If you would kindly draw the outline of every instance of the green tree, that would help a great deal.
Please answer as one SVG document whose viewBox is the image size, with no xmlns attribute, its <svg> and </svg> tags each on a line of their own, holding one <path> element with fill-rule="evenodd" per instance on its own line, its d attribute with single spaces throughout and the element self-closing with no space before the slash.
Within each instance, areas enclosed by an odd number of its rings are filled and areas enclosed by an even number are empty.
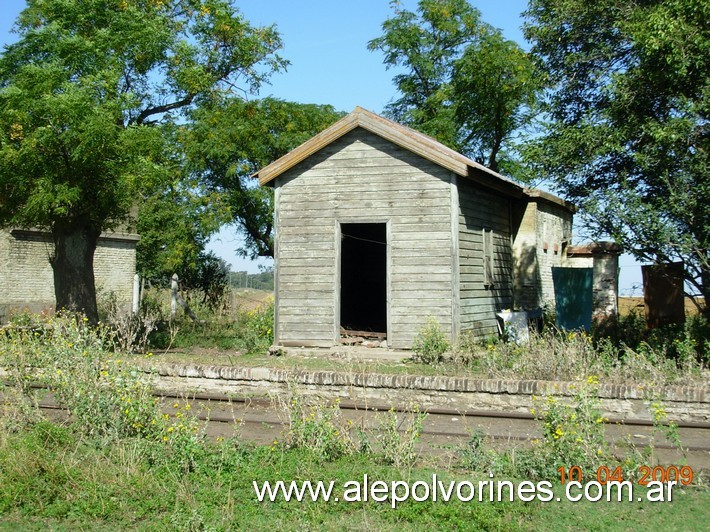
<svg viewBox="0 0 710 532">
<path fill-rule="evenodd" d="M 206 256 L 205 248 L 211 234 L 217 231 L 223 220 L 215 208 L 216 201 L 211 196 L 199 194 L 199 190 L 188 187 L 183 181 L 176 181 L 146 197 L 141 203 L 136 225 L 141 238 L 137 245 L 137 268 L 140 276 L 163 285 L 168 284 L 173 272 L 182 280 L 194 278 Z"/>
<path fill-rule="evenodd" d="M 137 245 L 137 270 L 141 277 L 160 286 L 169 287 L 172 275 L 177 274 L 182 289 L 198 291 L 202 292 L 202 303 L 207 304 L 214 309 L 220 304 L 228 283 L 229 265 L 205 248 L 211 234 L 216 232 L 226 219 L 227 212 L 221 209 L 220 199 L 213 194 L 208 194 L 193 182 L 185 178 L 172 180 L 141 200 L 136 226 L 141 238 Z"/>
<path fill-rule="evenodd" d="M 502 170 L 522 177 L 521 169 L 516 164 L 513 134 L 531 120 L 538 88 L 533 62 L 517 44 L 504 38 L 500 31 L 481 20 L 480 12 L 464 0 L 419 0 L 417 13 L 401 9 L 398 2 L 393 2 L 394 15 L 383 23 L 383 35 L 369 42 L 368 47 L 371 51 L 379 50 L 384 53 L 387 67 L 402 67 L 404 71 L 393 78 L 401 96 L 386 107 L 386 112 L 390 117 L 432 136 L 452 148 L 497 171 Z"/>
<path fill-rule="evenodd" d="M 85 312 L 92 321 L 97 319 L 93 258 L 100 233 L 124 221 L 139 192 L 165 176 L 161 166 L 165 145 L 161 125 L 178 119 L 181 112 L 238 88 L 255 91 L 271 72 L 286 65 L 275 53 L 282 45 L 274 27 L 254 28 L 225 0 L 30 0 L 14 26 L 20 40 L 6 48 L 0 60 L 0 225 L 43 227 L 51 232 L 55 248 L 51 257 L 57 307 Z"/>
<path fill-rule="evenodd" d="M 268 187 L 259 187 L 251 176 L 261 168 L 276 160 L 338 120 L 344 115 L 327 105 L 302 104 L 269 98 L 247 102 L 239 99 L 231 99 L 197 109 L 191 115 L 191 125 L 185 129 L 182 141 L 191 175 L 208 193 L 216 196 L 229 214 L 230 219 L 245 236 L 245 246 L 238 251 L 253 258 L 260 256 L 273 256 L 273 190 Z"/>
<path fill-rule="evenodd" d="M 710 182 L 708 174 L 708 131 L 710 52 L 710 4 L 702 0 L 661 0 L 642 2 L 631 0 L 532 0 L 526 13 L 527 21 L 524 30 L 543 71 L 548 74 L 549 94 L 545 106 L 549 119 L 544 136 L 532 144 L 529 155 L 538 163 L 541 172 L 552 177 L 560 192 L 583 208 L 587 227 L 593 238 L 613 238 L 640 260 L 662 264 L 680 260 L 685 261 L 687 281 L 708 300 L 710 280 Z"/>
</svg>

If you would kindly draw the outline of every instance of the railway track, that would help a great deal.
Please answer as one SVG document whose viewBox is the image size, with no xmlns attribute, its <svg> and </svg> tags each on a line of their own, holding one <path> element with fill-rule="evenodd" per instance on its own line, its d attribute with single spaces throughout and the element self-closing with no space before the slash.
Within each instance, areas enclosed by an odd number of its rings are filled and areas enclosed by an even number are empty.
<svg viewBox="0 0 710 532">
<path fill-rule="evenodd" d="M 288 413 L 284 406 L 267 398 L 238 398 L 207 394 L 184 394 L 156 393 L 163 399 L 164 413 L 175 414 L 187 401 L 191 406 L 191 412 L 205 424 L 205 431 L 208 437 L 228 437 L 238 434 L 240 438 L 262 445 L 284 440 L 289 426 Z M 500 449 L 530 446 L 533 440 L 541 437 L 540 422 L 529 414 L 513 412 L 478 411 L 459 411 L 443 408 L 432 408 L 422 411 L 427 413 L 418 452 L 429 455 L 439 455 L 454 452 L 469 440 L 473 431 L 481 430 L 492 447 Z M 638 448 L 648 447 L 652 440 L 656 459 L 663 464 L 686 463 L 695 469 L 710 470 L 710 423 L 678 423 L 678 432 L 685 453 L 655 432 L 651 422 L 640 419 L 610 419 L 606 421 L 605 434 L 613 449 L 621 449 L 631 442 Z M 341 417 L 352 426 L 364 429 L 376 429 L 383 411 L 389 410 L 390 406 L 343 401 L 339 405 Z M 48 394 L 39 406 L 57 417 L 66 417 L 66 412 L 57 405 Z M 406 420 L 412 414 L 407 409 L 394 407 L 400 419 Z"/>
</svg>

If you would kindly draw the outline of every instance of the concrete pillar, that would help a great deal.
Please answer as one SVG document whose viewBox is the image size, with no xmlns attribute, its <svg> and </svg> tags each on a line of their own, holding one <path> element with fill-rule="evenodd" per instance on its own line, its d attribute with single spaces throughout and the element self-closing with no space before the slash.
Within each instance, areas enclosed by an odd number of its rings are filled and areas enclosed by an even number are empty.
<svg viewBox="0 0 710 532">
<path fill-rule="evenodd" d="M 593 267 L 592 303 L 594 319 L 602 319 L 618 315 L 618 287 L 620 246 L 611 242 L 599 242 L 586 245 L 576 246 L 570 246 L 567 250 L 567 256 L 566 265 L 572 267 Z"/>
<path fill-rule="evenodd" d="M 138 274 L 135 274 L 133 280 L 133 286 L 132 307 L 132 311 L 133 315 L 137 315 L 139 311 L 140 303 L 140 279 Z"/>
<path fill-rule="evenodd" d="M 178 285 L 178 278 L 177 274 L 173 274 L 171 282 L 171 309 L 170 311 L 171 319 L 175 319 L 177 312 L 177 307 Z"/>
</svg>

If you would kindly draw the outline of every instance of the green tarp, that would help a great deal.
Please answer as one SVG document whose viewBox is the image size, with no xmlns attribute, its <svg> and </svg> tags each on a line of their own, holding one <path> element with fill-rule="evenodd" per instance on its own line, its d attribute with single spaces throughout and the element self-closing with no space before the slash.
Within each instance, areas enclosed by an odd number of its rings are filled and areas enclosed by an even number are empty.
<svg viewBox="0 0 710 532">
<path fill-rule="evenodd" d="M 556 312 L 556 325 L 560 328 L 568 330 L 579 329 L 590 330 L 592 318 L 592 290 L 593 268 L 575 268 L 553 267 L 552 273 L 555 296 Z"/>
</svg>

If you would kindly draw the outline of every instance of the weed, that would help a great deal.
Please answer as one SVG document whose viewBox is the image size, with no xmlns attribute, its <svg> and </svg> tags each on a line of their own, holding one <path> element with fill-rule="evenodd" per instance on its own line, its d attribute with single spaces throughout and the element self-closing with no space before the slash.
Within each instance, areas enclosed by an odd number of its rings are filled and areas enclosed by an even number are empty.
<svg viewBox="0 0 710 532">
<path fill-rule="evenodd" d="M 419 440 L 427 414 L 420 411 L 416 405 L 412 405 L 404 415 L 398 415 L 393 408 L 377 417 L 378 424 L 377 431 L 377 438 L 384 461 L 399 469 L 411 469 L 417 458 L 416 445 Z"/>
<path fill-rule="evenodd" d="M 53 316 L 39 320 L 32 326 L 11 328 L 0 338 L 0 365 L 10 373 L 15 399 L 24 399 L 18 403 L 19 412 L 28 417 L 33 411 L 40 420 L 37 391 L 34 385 L 38 380 L 51 388 L 56 401 L 69 411 L 78 431 L 87 436 L 111 439 L 130 437 L 140 437 L 186 449 L 188 442 L 182 437 L 193 438 L 197 432 L 194 417 L 189 415 L 189 404 L 172 417 L 161 414 L 159 401 L 152 396 L 152 384 L 148 375 L 128 362 L 114 351 L 114 332 L 107 326 L 92 327 L 84 316 L 59 313 Z"/>
<path fill-rule="evenodd" d="M 0 386 L 4 400 L 1 406 L 2 418 L 0 422 L 7 431 L 15 431 L 34 424 L 44 419 L 39 409 L 39 402 L 44 392 L 34 386 L 37 377 L 42 375 L 47 355 L 43 348 L 45 341 L 45 332 L 38 317 L 27 314 L 15 315 L 10 326 L 0 331 L 0 366 L 6 373 L 7 384 Z"/>
<path fill-rule="evenodd" d="M 481 472 L 486 471 L 496 471 L 501 469 L 499 462 L 503 455 L 489 448 L 489 442 L 484 431 L 480 427 L 469 432 L 469 438 L 464 446 L 461 450 L 462 465 L 466 468 Z"/>
<path fill-rule="evenodd" d="M 231 440 L 212 443 L 204 439 L 197 444 L 202 450 L 194 456 L 194 466 L 189 472 L 169 466 L 166 460 L 155 462 L 155 453 L 168 453 L 172 449 L 138 437 L 105 442 L 84 436 L 72 429 L 45 422 L 14 434 L 0 432 L 0 529 L 101 529 L 212 530 L 325 529 L 386 530 L 393 529 L 530 530 L 554 527 L 611 529 L 630 524 L 639 529 L 663 524 L 667 528 L 681 522 L 687 529 L 701 529 L 706 522 L 710 491 L 694 487 L 674 493 L 673 504 L 634 504 L 636 511 L 627 504 L 571 503 L 548 504 L 509 502 L 412 501 L 402 502 L 395 508 L 372 499 L 353 504 L 309 500 L 307 495 L 301 502 L 280 500 L 272 505 L 257 501 L 252 483 L 312 480 L 333 481 L 336 487 L 365 476 L 388 483 L 402 480 L 431 482 L 432 470 L 420 468 L 403 470 L 373 462 L 370 456 L 352 454 L 332 461 L 312 463 L 312 453 L 306 449 L 250 447 Z M 489 480 L 489 476 L 475 476 L 452 469 L 436 471 L 443 482 Z M 526 460 L 521 453 L 501 454 L 500 467 L 521 468 Z"/>
<path fill-rule="evenodd" d="M 203 459 L 205 451 L 204 443 L 205 439 L 204 429 L 206 425 L 201 425 L 198 419 L 191 410 L 191 405 L 186 401 L 178 401 L 172 404 L 175 413 L 170 414 L 162 414 L 160 421 L 157 425 L 158 432 L 150 438 L 156 442 L 152 447 L 151 463 L 162 465 L 181 474 L 186 474 L 196 469 Z"/>
<path fill-rule="evenodd" d="M 243 350 L 249 354 L 266 352 L 273 343 L 274 309 L 273 300 L 268 304 L 258 309 L 240 313 L 239 320 L 241 327 L 241 332 L 239 343 Z"/>
<path fill-rule="evenodd" d="M 669 443 L 681 452 L 683 456 L 682 463 L 687 460 L 687 450 L 683 448 L 679 433 L 677 424 L 668 420 L 667 413 L 662 401 L 653 393 L 646 404 L 652 418 L 652 427 L 647 444 L 640 449 L 628 434 L 626 438 L 627 454 L 623 463 L 626 477 L 634 479 L 639 475 L 639 466 L 655 466 L 657 462 L 655 453 L 658 438 L 662 437 Z"/>
<path fill-rule="evenodd" d="M 544 400 L 535 398 L 532 414 L 542 423 L 543 437 L 537 444 L 535 450 L 540 462 L 538 472 L 541 476 L 552 478 L 559 467 L 568 467 L 573 464 L 587 470 L 595 470 L 598 465 L 610 461 L 611 456 L 604 438 L 604 425 L 605 420 L 601 414 L 598 393 L 599 379 L 591 375 L 586 380 L 574 385 L 576 389 L 571 405 L 549 395 Z"/>
<path fill-rule="evenodd" d="M 170 524 L 173 529 L 190 532 L 204 532 L 217 529 L 206 526 L 205 521 L 203 517 L 198 510 L 194 508 L 190 509 L 181 507 L 176 509 L 170 517 Z"/>
<path fill-rule="evenodd" d="M 354 452 L 355 446 L 349 434 L 350 425 L 342 419 L 338 401 L 329 404 L 317 401 L 309 403 L 297 394 L 293 394 L 287 404 L 283 405 L 288 413 L 289 428 L 287 436 L 287 448 L 305 449 L 311 452 L 321 460 L 329 461 Z"/>
<path fill-rule="evenodd" d="M 427 320 L 426 325 L 419 329 L 412 345 L 412 349 L 416 355 L 416 359 L 421 362 L 427 364 L 434 364 L 442 362 L 444 353 L 451 347 L 436 318 L 430 316 Z"/>
<path fill-rule="evenodd" d="M 647 329 L 645 317 L 639 312 L 632 312 L 625 316 L 615 316 L 595 323 L 592 332 L 596 344 L 603 339 L 612 343 L 620 356 L 627 350 L 640 352 L 652 359 L 674 362 L 681 378 L 707 364 L 707 345 L 710 340 L 710 326 L 706 317 L 701 314 L 686 316 L 685 324 L 668 325 L 652 329 Z"/>
<path fill-rule="evenodd" d="M 171 348 L 184 349 L 195 347 L 215 347 L 221 350 L 238 350 L 248 354 L 265 353 L 273 343 L 273 336 L 274 310 L 273 301 L 253 310 L 237 310 L 235 315 L 219 314 L 212 314 L 206 309 L 200 313 L 207 318 L 197 322 L 183 318 L 164 320 L 157 323 L 156 330 L 150 335 L 150 343 L 156 348 L 167 350 Z"/>
<path fill-rule="evenodd" d="M 697 350 L 702 341 L 687 331 L 676 337 L 670 336 L 662 341 L 658 338 L 636 342 L 633 348 L 611 337 L 599 337 L 576 331 L 567 332 L 549 329 L 540 334 L 531 334 L 530 341 L 525 346 L 488 339 L 479 339 L 463 336 L 452 358 L 453 362 L 474 372 L 490 378 L 515 378 L 572 381 L 592 375 L 601 376 L 605 381 L 618 383 L 637 382 L 655 385 L 664 385 L 702 379 L 703 362 L 699 360 Z"/>
<path fill-rule="evenodd" d="M 473 432 L 466 447 L 461 450 L 464 465 L 480 471 L 486 469 L 493 473 L 528 479 L 553 479 L 558 477 L 558 468 L 563 467 L 568 468 L 571 464 L 579 466 L 582 470 L 593 471 L 601 464 L 612 464 L 613 458 L 604 439 L 604 419 L 600 412 L 598 394 L 599 381 L 597 377 L 592 376 L 576 384 L 576 391 L 571 402 L 565 402 L 554 396 L 534 397 L 531 412 L 540 423 L 542 431 L 542 438 L 534 440 L 532 449 L 514 449 L 502 452 L 496 452 L 487 448 L 484 434 L 480 431 Z"/>
<path fill-rule="evenodd" d="M 80 429 L 90 435 L 114 438 L 128 436 L 156 437 L 159 430 L 159 406 L 151 394 L 151 384 L 147 375 L 113 353 L 113 331 L 105 326 L 91 327 L 84 317 L 58 314 L 44 322 L 45 328 L 50 331 L 42 346 L 45 356 L 44 364 L 41 369 L 59 404 L 68 409 Z"/>
<path fill-rule="evenodd" d="M 99 304 L 99 313 L 103 321 L 113 333 L 113 340 L 118 350 L 122 352 L 137 352 L 142 353 L 147 350 L 151 333 L 157 329 L 157 324 L 161 316 L 159 311 L 149 305 L 143 305 L 137 314 L 130 313 L 119 305 L 115 292 L 109 292 L 105 295 L 100 293 Z"/>
</svg>

